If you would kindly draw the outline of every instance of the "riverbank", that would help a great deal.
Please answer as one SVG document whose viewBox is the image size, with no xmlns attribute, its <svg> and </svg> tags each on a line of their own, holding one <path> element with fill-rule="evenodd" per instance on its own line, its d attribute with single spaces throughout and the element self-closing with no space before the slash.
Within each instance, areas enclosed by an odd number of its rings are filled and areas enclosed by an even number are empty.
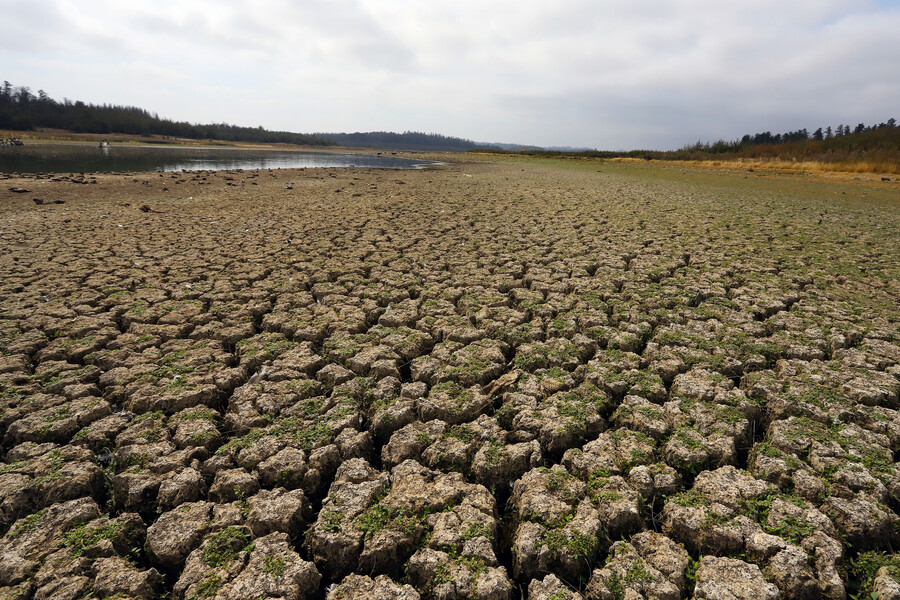
<svg viewBox="0 0 900 600">
<path fill-rule="evenodd" d="M 878 565 L 897 566 L 900 427 L 900 249 L 900 200 L 893 181 L 841 180 L 645 163 L 419 154 L 449 162 L 423 170 L 318 169 L 0 177 L 0 575 L 0 594 L 50 597 L 60 585 L 103 596 L 265 596 L 331 598 L 378 592 L 426 598 L 452 584 L 478 598 L 512 599 L 519 587 L 535 599 L 652 586 L 663 597 L 691 597 L 694 587 L 750 587 L 771 597 L 831 596 L 888 589 L 894 570 L 875 578 Z"/>
</svg>

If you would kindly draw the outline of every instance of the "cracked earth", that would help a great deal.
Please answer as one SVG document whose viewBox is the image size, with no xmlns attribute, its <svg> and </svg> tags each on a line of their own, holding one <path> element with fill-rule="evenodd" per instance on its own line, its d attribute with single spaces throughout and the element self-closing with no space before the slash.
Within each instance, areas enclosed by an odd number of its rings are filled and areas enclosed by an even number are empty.
<svg viewBox="0 0 900 600">
<path fill-rule="evenodd" d="M 37 599 L 120 598 L 503 600 L 738 598 L 900 598 L 900 471 L 895 460 L 900 434 L 900 193 L 874 184 L 594 162 L 457 159 L 423 171 L 341 169 L 30 176 L 0 175 L 0 597 Z"/>
</svg>

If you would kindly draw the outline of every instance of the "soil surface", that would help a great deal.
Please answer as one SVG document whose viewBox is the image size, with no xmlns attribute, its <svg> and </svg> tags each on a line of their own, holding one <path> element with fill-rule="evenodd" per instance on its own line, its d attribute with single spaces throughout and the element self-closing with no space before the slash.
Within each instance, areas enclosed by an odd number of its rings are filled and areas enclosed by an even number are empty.
<svg viewBox="0 0 900 600">
<path fill-rule="evenodd" d="M 421 172 L 349 169 L 0 176 L 0 598 L 373 599 L 432 600 L 762 598 L 900 598 L 900 469 L 900 194 L 893 182 L 838 181 L 750 172 L 716 172 L 684 166 L 468 156 Z"/>
</svg>

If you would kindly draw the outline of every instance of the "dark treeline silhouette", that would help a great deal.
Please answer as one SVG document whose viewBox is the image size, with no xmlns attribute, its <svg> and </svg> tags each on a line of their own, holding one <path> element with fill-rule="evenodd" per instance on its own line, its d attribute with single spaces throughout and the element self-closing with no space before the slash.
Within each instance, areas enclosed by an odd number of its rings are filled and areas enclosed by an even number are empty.
<svg viewBox="0 0 900 600">
<path fill-rule="evenodd" d="M 858 149 L 862 145 L 868 149 L 873 146 L 885 149 L 898 149 L 897 141 L 900 137 L 895 118 L 876 125 L 867 125 L 860 123 L 853 129 L 848 125 L 840 124 L 833 129 L 830 125 L 824 129 L 820 127 L 810 134 L 806 128 L 774 135 L 769 131 L 753 134 L 746 134 L 738 140 L 731 141 L 721 140 L 712 143 L 699 141 L 680 149 L 684 152 L 701 152 L 714 154 L 739 152 L 755 146 L 770 145 L 778 145 L 809 141 L 822 142 L 821 147 L 824 151 L 841 149 L 846 150 Z M 873 135 L 859 135 L 880 132 Z"/>
<path fill-rule="evenodd" d="M 97 105 L 65 99 L 61 101 L 53 100 L 41 89 L 36 96 L 26 87 L 15 87 L 5 80 L 0 90 L 0 129 L 25 131 L 43 128 L 61 129 L 81 133 L 106 134 L 124 134 L 144 136 L 158 135 L 182 138 L 269 143 L 284 143 L 304 145 L 329 145 L 334 143 L 312 135 L 224 124 L 193 124 L 160 118 L 144 109 L 129 106 Z"/>
<path fill-rule="evenodd" d="M 470 140 L 442 135 L 407 131 L 403 133 L 381 132 L 329 133 L 317 133 L 316 135 L 336 142 L 342 146 L 385 149 L 389 150 L 462 152 L 477 147 L 476 143 Z"/>
</svg>

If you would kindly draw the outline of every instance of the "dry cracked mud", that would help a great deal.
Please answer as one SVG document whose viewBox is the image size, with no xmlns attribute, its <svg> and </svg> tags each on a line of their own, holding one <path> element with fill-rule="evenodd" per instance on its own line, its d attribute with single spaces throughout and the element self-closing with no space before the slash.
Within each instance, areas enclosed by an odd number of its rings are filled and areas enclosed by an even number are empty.
<svg viewBox="0 0 900 600">
<path fill-rule="evenodd" d="M 422 171 L 327 169 L 77 175 L 0 175 L 0 598 L 349 599 L 450 600 L 900 598 L 900 315 L 900 193 L 876 184 L 613 163 L 460 158 Z M 39 203 L 7 189 L 28 188 Z"/>
</svg>

